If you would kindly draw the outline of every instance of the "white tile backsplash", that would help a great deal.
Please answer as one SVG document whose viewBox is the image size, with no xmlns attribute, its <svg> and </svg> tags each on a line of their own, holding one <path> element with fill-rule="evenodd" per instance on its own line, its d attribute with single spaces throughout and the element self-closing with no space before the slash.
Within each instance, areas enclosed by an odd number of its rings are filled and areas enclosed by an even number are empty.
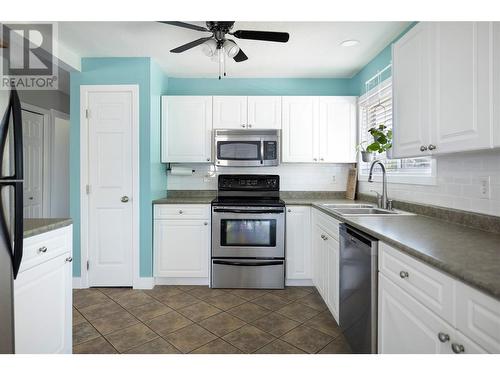
<svg viewBox="0 0 500 375">
<path fill-rule="evenodd" d="M 233 167 L 220 167 L 216 168 L 205 164 L 190 164 L 181 166 L 194 169 L 195 173 L 191 176 L 176 176 L 169 174 L 167 180 L 167 186 L 168 190 L 217 190 L 217 174 L 276 174 L 280 175 L 281 190 L 286 191 L 345 191 L 346 189 L 348 171 L 352 164 L 282 164 L 276 167 L 239 168 Z"/>
<path fill-rule="evenodd" d="M 491 215 L 500 216 L 500 150 L 488 151 L 441 156 L 437 158 L 437 184 L 433 186 L 390 183 L 388 187 L 389 198 L 452 208 L 477 212 Z M 490 176 L 490 199 L 483 199 L 480 195 L 480 186 L 479 179 L 484 176 Z M 370 194 L 370 189 L 381 191 L 380 183 L 371 183 L 360 181 L 358 190 L 363 193 Z"/>
</svg>

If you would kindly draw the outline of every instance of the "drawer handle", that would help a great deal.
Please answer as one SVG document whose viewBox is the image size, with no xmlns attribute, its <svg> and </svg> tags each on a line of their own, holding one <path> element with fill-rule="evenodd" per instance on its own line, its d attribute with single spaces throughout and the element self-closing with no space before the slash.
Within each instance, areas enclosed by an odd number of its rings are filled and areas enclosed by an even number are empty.
<svg viewBox="0 0 500 375">
<path fill-rule="evenodd" d="M 402 279 L 405 279 L 409 277 L 409 273 L 405 271 L 401 271 L 399 274 Z"/>
<path fill-rule="evenodd" d="M 450 340 L 450 336 L 448 334 L 441 332 L 438 333 L 438 338 L 440 342 L 444 343 Z"/>
<path fill-rule="evenodd" d="M 73 260 L 73 258 L 71 257 L 69 257 L 65 259 L 65 261 L 71 263 Z"/>
<path fill-rule="evenodd" d="M 47 252 L 47 247 L 44 246 L 40 248 L 39 247 L 38 252 L 40 254 L 42 254 Z"/>
<path fill-rule="evenodd" d="M 183 214 L 183 210 L 179 210 L 179 214 Z"/>
<path fill-rule="evenodd" d="M 464 353 L 465 351 L 465 349 L 463 345 L 454 343 L 451 346 L 454 353 L 457 354 Z"/>
</svg>

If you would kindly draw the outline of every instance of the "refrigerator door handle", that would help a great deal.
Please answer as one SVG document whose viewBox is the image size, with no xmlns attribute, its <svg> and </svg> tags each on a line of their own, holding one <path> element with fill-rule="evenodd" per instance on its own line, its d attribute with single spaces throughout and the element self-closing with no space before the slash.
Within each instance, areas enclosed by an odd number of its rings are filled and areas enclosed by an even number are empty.
<svg viewBox="0 0 500 375">
<path fill-rule="evenodd" d="M 12 89 L 11 96 L 11 104 L 13 120 L 14 148 L 14 180 L 23 180 L 23 143 L 22 114 L 22 110 L 20 100 L 18 95 L 16 91 Z"/>
<path fill-rule="evenodd" d="M 23 240 L 24 236 L 23 219 L 23 186 L 21 182 L 16 182 L 14 186 L 15 201 L 14 214 L 15 215 L 14 222 L 14 238 L 13 261 L 13 276 L 15 280 L 19 271 L 22 259 L 23 253 Z"/>
</svg>

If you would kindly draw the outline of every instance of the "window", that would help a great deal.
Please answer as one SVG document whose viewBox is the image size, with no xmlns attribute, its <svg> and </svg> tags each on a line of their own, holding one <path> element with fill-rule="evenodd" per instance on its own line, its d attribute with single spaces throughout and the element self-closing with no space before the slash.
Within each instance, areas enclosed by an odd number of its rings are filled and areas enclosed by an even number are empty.
<svg viewBox="0 0 500 375">
<path fill-rule="evenodd" d="M 384 123 L 388 128 L 392 129 L 392 81 L 390 78 L 373 86 L 372 84 L 373 80 L 380 80 L 380 74 L 365 83 L 367 88 L 373 87 L 359 98 L 358 106 L 360 133 L 359 141 L 366 141 L 365 147 L 370 144 L 373 139 L 368 130 L 373 127 Z M 435 161 L 429 157 L 419 157 L 404 159 L 387 159 L 385 153 L 381 154 L 377 154 L 377 158 L 382 160 L 385 165 L 389 182 L 400 183 L 427 184 L 435 184 Z M 359 173 L 361 180 L 366 180 L 368 176 L 370 167 L 370 163 L 364 163 L 359 156 Z M 379 167 L 374 170 L 375 180 L 377 180 L 377 175 L 382 175 Z M 386 69 L 390 69 L 389 65 Z"/>
</svg>

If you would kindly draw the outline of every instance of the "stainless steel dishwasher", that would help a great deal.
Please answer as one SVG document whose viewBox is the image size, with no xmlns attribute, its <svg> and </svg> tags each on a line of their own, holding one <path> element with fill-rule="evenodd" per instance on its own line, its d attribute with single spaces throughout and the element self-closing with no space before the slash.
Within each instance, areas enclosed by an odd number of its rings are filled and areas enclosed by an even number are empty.
<svg viewBox="0 0 500 375">
<path fill-rule="evenodd" d="M 340 273 L 339 278 L 340 284 L 339 307 L 339 324 L 354 353 L 377 353 L 377 278 L 378 240 L 346 224 L 341 224 L 339 229 L 340 239 L 340 256 L 339 265 Z"/>
</svg>

